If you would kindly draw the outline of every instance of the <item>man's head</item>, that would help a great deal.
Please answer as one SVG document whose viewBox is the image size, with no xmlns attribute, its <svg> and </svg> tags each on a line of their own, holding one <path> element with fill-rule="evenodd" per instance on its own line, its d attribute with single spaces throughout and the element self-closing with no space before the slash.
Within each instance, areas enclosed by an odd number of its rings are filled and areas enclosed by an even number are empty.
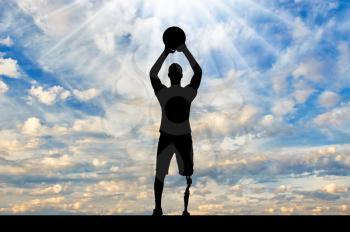
<svg viewBox="0 0 350 232">
<path fill-rule="evenodd" d="M 183 78 L 182 70 L 181 66 L 179 64 L 175 63 L 174 63 L 170 65 L 168 75 L 171 81 L 171 84 L 180 84 L 181 80 L 182 76 Z"/>
</svg>

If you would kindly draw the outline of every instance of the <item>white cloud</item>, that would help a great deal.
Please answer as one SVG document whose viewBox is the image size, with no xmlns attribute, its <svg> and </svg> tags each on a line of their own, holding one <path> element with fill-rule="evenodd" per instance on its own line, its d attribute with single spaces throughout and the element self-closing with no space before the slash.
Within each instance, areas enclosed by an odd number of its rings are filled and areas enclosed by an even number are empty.
<svg viewBox="0 0 350 232">
<path fill-rule="evenodd" d="M 237 113 L 233 113 L 230 109 L 222 111 L 219 111 L 202 113 L 196 117 L 191 119 L 191 126 L 194 133 L 198 134 L 205 133 L 205 129 L 215 133 L 223 135 L 227 135 L 232 132 L 236 132 L 243 126 L 247 128 L 255 127 L 255 119 L 257 119 L 259 115 L 259 108 L 253 105 L 247 105 L 243 106 L 240 110 L 235 109 L 232 111 L 238 111 Z"/>
<path fill-rule="evenodd" d="M 293 31 L 293 35 L 294 41 L 298 43 L 303 42 L 303 41 L 306 37 L 310 35 L 310 31 L 302 20 L 301 18 L 297 18 L 294 20 Z"/>
<path fill-rule="evenodd" d="M 293 71 L 293 75 L 295 79 L 302 78 L 302 77 L 314 83 L 319 83 L 323 81 L 325 79 L 322 73 L 322 70 L 324 70 L 324 68 L 323 64 L 319 61 L 311 58 L 311 59 L 305 61 L 299 64 L 299 66 Z"/>
<path fill-rule="evenodd" d="M 347 103 L 346 105 L 336 108 L 335 108 L 330 111 L 319 115 L 314 118 L 313 121 L 316 125 L 321 126 L 334 126 L 339 127 L 343 125 L 347 122 L 350 117 L 350 103 Z"/>
<path fill-rule="evenodd" d="M 29 94 L 30 96 L 35 98 L 40 102 L 46 105 L 52 105 L 59 100 L 66 100 L 71 94 L 69 91 L 60 86 L 54 86 L 48 89 L 49 90 L 44 90 L 42 86 L 36 86 L 38 87 L 32 86 L 30 90 L 29 89 Z"/>
<path fill-rule="evenodd" d="M 108 194 L 112 193 L 115 194 L 121 191 L 125 191 L 127 186 L 127 183 L 120 181 L 101 181 L 91 186 L 89 186 L 86 188 L 86 192 L 91 193 L 93 193 L 97 191 L 100 192 L 105 192 L 103 193 Z M 129 189 L 131 187 L 130 185 Z"/>
<path fill-rule="evenodd" d="M 71 6 L 75 5 L 72 3 L 65 5 L 66 9 L 64 10 L 59 10 L 63 6 L 61 1 L 52 2 L 46 1 L 32 1 L 18 0 L 16 2 L 21 10 L 32 16 L 36 26 L 37 26 L 47 34 L 51 36 L 61 36 L 69 34 L 71 26 L 77 26 L 75 21 L 80 18 L 77 14 L 80 10 Z M 43 17 L 50 12 L 49 17 Z M 55 27 L 51 27 L 50 25 L 55 25 Z"/>
<path fill-rule="evenodd" d="M 327 211 L 331 208 L 327 206 L 318 206 L 313 209 L 312 210 L 313 214 L 316 215 L 320 215 L 322 213 L 326 214 L 326 210 Z"/>
<path fill-rule="evenodd" d="M 295 102 L 289 99 L 279 99 L 277 100 L 276 100 L 272 109 L 272 112 L 277 116 L 283 116 L 287 114 L 292 113 L 295 109 Z"/>
<path fill-rule="evenodd" d="M 197 208 L 201 211 L 207 212 L 218 211 L 222 211 L 224 208 L 224 206 L 220 204 L 205 204 L 201 205 Z"/>
<path fill-rule="evenodd" d="M 0 39 L 0 45 L 3 45 L 9 47 L 13 45 L 14 43 L 10 36 L 5 37 L 7 38 Z"/>
<path fill-rule="evenodd" d="M 322 148 L 318 150 L 318 153 L 322 155 L 331 154 L 335 154 L 337 151 L 336 147 L 332 146 L 324 148 Z"/>
<path fill-rule="evenodd" d="M 2 75 L 13 78 L 18 78 L 20 74 L 19 69 L 17 62 L 17 60 L 10 58 L 4 58 L 0 57 L 0 75 Z"/>
<path fill-rule="evenodd" d="M 345 186 L 341 186 L 334 184 L 336 183 L 332 183 L 327 185 L 326 184 L 322 190 L 328 193 L 334 194 L 337 193 L 343 193 L 348 191 L 348 190 Z"/>
<path fill-rule="evenodd" d="M 274 122 L 275 119 L 273 115 L 269 114 L 270 115 L 265 115 L 260 122 L 263 126 L 268 127 L 272 126 Z"/>
<path fill-rule="evenodd" d="M 277 193 L 284 193 L 288 191 L 289 191 L 289 190 L 288 186 L 282 185 L 280 185 L 276 190 Z"/>
<path fill-rule="evenodd" d="M 287 77 L 283 75 L 276 75 L 271 78 L 272 84 L 273 89 L 277 95 L 282 95 L 286 93 L 287 91 Z"/>
<path fill-rule="evenodd" d="M 107 32 L 95 35 L 95 42 L 97 47 L 103 52 L 107 54 L 112 54 L 115 52 L 116 42 L 115 34 L 111 31 L 107 30 L 105 31 Z"/>
<path fill-rule="evenodd" d="M 26 120 L 22 127 L 22 133 L 29 135 L 38 135 L 41 131 L 42 130 L 42 126 L 40 121 L 41 120 L 35 117 L 31 117 Z"/>
<path fill-rule="evenodd" d="M 289 206 L 282 206 L 280 209 L 281 213 L 288 214 L 290 214 L 294 212 L 295 211 L 295 207 L 291 206 L 287 207 Z"/>
<path fill-rule="evenodd" d="M 225 135 L 232 131 L 235 127 L 235 123 L 233 119 L 230 114 L 219 112 L 210 112 L 212 113 L 207 113 L 201 116 L 199 119 L 191 121 L 192 129 L 193 131 L 198 133 L 199 131 L 204 132 L 203 130 L 205 129 L 209 129 L 211 131 L 221 134 L 225 134 Z"/>
<path fill-rule="evenodd" d="M 343 42 L 341 42 L 338 46 L 338 50 L 340 54 L 340 56 L 337 63 L 337 69 L 336 69 L 338 73 L 338 81 L 335 83 L 336 87 L 341 88 L 349 84 L 349 72 L 350 68 L 349 64 L 350 56 L 350 49 L 348 44 Z"/>
<path fill-rule="evenodd" d="M 57 196 L 59 197 L 54 197 L 43 199 L 34 199 L 27 202 L 22 202 L 13 204 L 13 205 L 11 208 L 12 213 L 23 213 L 37 210 L 38 209 L 45 207 L 52 206 L 54 207 L 61 204 L 65 201 L 65 197 L 61 196 Z"/>
<path fill-rule="evenodd" d="M 305 90 L 296 90 L 293 95 L 295 100 L 298 104 L 303 104 L 309 97 L 314 91 L 313 89 L 307 89 Z"/>
<path fill-rule="evenodd" d="M 104 166 L 107 162 L 106 160 L 103 160 L 95 158 L 92 160 L 92 164 L 96 167 Z"/>
<path fill-rule="evenodd" d="M 37 149 L 40 144 L 40 140 L 35 137 L 23 138 L 22 134 L 21 133 L 14 130 L 0 130 L 0 153 L 1 153 L 5 155 L 7 154 L 12 156 L 11 157 L 23 158 L 24 157 L 28 157 L 32 156 L 30 151 Z M 21 131 L 22 127 L 20 127 Z"/>
<path fill-rule="evenodd" d="M 293 84 L 295 90 L 293 94 L 293 96 L 297 104 L 303 104 L 311 95 L 315 90 L 304 80 L 296 80 Z"/>
<path fill-rule="evenodd" d="M 38 161 L 33 162 L 35 166 L 36 165 L 41 166 L 46 169 L 48 170 L 57 169 L 61 169 L 63 168 L 72 166 L 76 162 L 71 156 L 64 154 L 66 155 L 64 155 L 57 157 L 46 157 Z"/>
<path fill-rule="evenodd" d="M 30 193 L 33 195 L 42 195 L 53 194 L 57 194 L 61 193 L 64 187 L 63 186 L 59 184 L 55 184 L 55 185 L 43 188 L 36 188 L 32 189 Z"/>
<path fill-rule="evenodd" d="M 235 22 L 231 22 L 233 23 L 224 24 L 226 23 L 221 23 L 214 25 L 209 25 L 203 30 L 199 32 L 203 37 L 202 38 L 200 47 L 206 52 L 210 51 L 211 50 L 222 49 L 222 44 L 230 45 L 230 39 L 232 39 L 232 31 L 234 28 Z"/>
<path fill-rule="evenodd" d="M 341 205 L 339 208 L 340 211 L 343 212 L 347 212 L 349 210 L 349 206 L 344 204 L 345 205 Z"/>
<path fill-rule="evenodd" d="M 79 99 L 81 101 L 88 101 L 98 96 L 100 93 L 97 89 L 93 88 L 90 89 L 82 91 L 75 89 L 73 92 L 73 93 L 77 99 Z"/>
<path fill-rule="evenodd" d="M 103 132 L 105 127 L 105 124 L 103 119 L 99 117 L 89 117 L 85 119 L 80 119 L 75 121 L 72 128 L 74 131 L 83 132 L 81 131 L 90 132 Z"/>
<path fill-rule="evenodd" d="M 324 107 L 332 107 L 336 105 L 339 101 L 341 98 L 341 96 L 336 93 L 335 93 L 331 91 L 324 91 L 319 97 L 319 104 Z"/>
<path fill-rule="evenodd" d="M 4 82 L 0 80 L 0 94 L 6 93 L 7 92 L 9 88 L 8 87 Z"/>
<path fill-rule="evenodd" d="M 246 105 L 242 108 L 241 113 L 238 118 L 238 123 L 241 125 L 246 125 L 251 123 L 255 118 L 258 114 L 259 111 L 257 107 L 250 105 Z"/>
</svg>

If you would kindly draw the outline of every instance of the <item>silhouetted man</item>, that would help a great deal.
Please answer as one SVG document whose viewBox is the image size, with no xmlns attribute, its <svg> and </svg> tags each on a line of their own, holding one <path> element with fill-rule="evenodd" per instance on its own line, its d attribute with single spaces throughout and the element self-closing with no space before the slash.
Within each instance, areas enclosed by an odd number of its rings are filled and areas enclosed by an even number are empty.
<svg viewBox="0 0 350 232">
<path fill-rule="evenodd" d="M 185 45 L 184 44 L 175 49 L 179 52 L 183 52 L 192 67 L 194 74 L 189 85 L 185 87 L 181 87 L 180 83 L 183 76 L 181 66 L 176 63 L 170 64 L 168 75 L 171 82 L 171 86 L 167 87 L 161 83 L 158 74 L 165 60 L 170 53 L 176 52 L 166 46 L 164 50 L 150 71 L 150 75 L 151 83 L 161 107 L 162 113 L 162 117 L 160 129 L 160 134 L 157 152 L 156 171 L 156 175 L 154 184 L 155 204 L 153 215 L 160 216 L 163 214 L 161 204 L 161 200 L 165 177 L 168 173 L 170 162 L 173 155 L 175 152 L 179 171 L 179 175 L 186 176 L 187 184 L 184 199 L 185 208 L 182 215 L 189 215 L 187 208 L 189 196 L 189 188 L 192 183 L 191 176 L 193 173 L 193 154 L 191 130 L 189 120 L 191 103 L 196 96 L 201 80 L 202 72 L 201 68 Z"/>
</svg>

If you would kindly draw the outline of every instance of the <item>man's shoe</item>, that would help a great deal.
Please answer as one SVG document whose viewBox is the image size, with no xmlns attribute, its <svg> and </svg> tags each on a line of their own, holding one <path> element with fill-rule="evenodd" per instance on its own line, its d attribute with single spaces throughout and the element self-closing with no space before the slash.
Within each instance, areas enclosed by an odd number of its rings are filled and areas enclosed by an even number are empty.
<svg viewBox="0 0 350 232">
<path fill-rule="evenodd" d="M 162 209 L 154 209 L 153 212 L 152 216 L 162 216 L 163 214 Z"/>
</svg>

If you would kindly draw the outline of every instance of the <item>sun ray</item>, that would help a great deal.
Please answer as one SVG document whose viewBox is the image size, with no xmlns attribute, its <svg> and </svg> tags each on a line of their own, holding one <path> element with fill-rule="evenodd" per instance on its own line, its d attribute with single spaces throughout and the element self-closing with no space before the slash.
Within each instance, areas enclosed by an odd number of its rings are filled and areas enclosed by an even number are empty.
<svg viewBox="0 0 350 232">
<path fill-rule="evenodd" d="M 265 38 L 264 38 L 255 31 L 247 22 L 242 20 L 238 17 L 236 17 L 235 20 L 237 20 L 239 24 L 240 24 L 255 36 L 255 38 L 257 38 L 259 42 L 268 48 L 268 50 L 274 54 L 275 56 L 279 56 L 280 54 L 280 52 L 275 48 L 268 42 L 267 42 Z"/>
<path fill-rule="evenodd" d="M 65 11 L 71 10 L 81 4 L 81 1 L 78 0 L 71 2 L 44 15 L 34 19 L 36 20 L 32 22 L 27 24 L 21 27 L 19 27 L 13 30 L 13 34 L 14 33 L 18 31 L 22 31 L 28 28 L 33 26 L 37 26 L 37 22 L 54 16 L 59 14 Z M 20 8 L 19 5 L 18 7 Z"/>
<path fill-rule="evenodd" d="M 282 54 L 261 36 L 246 22 L 246 19 L 244 19 L 237 15 L 234 11 L 230 11 L 230 8 L 222 3 L 223 2 L 216 2 L 217 5 L 220 5 L 221 10 L 232 17 L 232 20 L 237 22 L 242 28 L 244 28 L 253 34 L 254 38 L 255 38 L 263 45 L 278 59 L 280 58 Z M 257 86 L 260 86 L 261 88 L 265 86 L 265 84 L 260 78 L 256 78 L 256 82 Z"/>
<path fill-rule="evenodd" d="M 286 17 L 276 13 L 268 9 L 260 4 L 255 2 L 256 1 L 248 0 L 237 0 L 245 4 L 249 4 L 249 6 L 254 8 L 260 11 L 265 13 L 265 14 L 270 16 L 271 17 L 275 18 L 281 22 L 282 22 L 285 24 L 294 28 L 294 23 L 288 19 Z"/>
<path fill-rule="evenodd" d="M 247 61 L 239 51 L 234 43 L 224 45 L 229 48 L 227 50 L 231 51 L 231 52 L 227 53 L 231 58 L 230 61 L 234 67 L 235 65 L 236 67 L 237 63 L 232 61 L 235 60 L 238 58 L 239 62 L 239 64 L 245 67 L 245 69 L 249 69 L 250 71 L 250 66 Z M 201 12 L 205 12 L 206 18 L 206 20 L 200 19 L 198 20 L 201 20 L 203 25 L 207 24 L 208 21 L 212 24 L 214 25 L 217 20 L 209 11 L 208 8 L 203 7 L 200 3 L 198 7 L 201 8 Z M 231 53 L 232 51 L 233 52 L 233 54 Z"/>
<path fill-rule="evenodd" d="M 267 48 L 271 52 L 276 56 L 279 56 L 280 52 L 269 43 L 265 38 L 260 35 L 251 27 L 246 20 L 246 19 L 241 18 L 241 16 L 237 15 L 234 11 L 230 11 L 227 7 L 224 6 L 222 2 L 218 2 L 217 4 L 219 5 L 220 3 L 221 7 L 221 11 L 222 9 L 226 14 L 231 16 L 233 21 L 235 21 L 243 27 L 241 28 L 244 28 L 248 30 L 248 32 L 252 33 L 257 40 Z"/>
<path fill-rule="evenodd" d="M 105 10 L 106 6 L 107 5 L 103 5 L 98 11 L 91 16 L 79 26 L 61 39 L 60 41 L 53 46 L 40 57 L 39 60 L 41 60 L 45 58 L 51 54 L 54 51 L 63 45 L 83 30 L 93 21 Z M 77 35 L 80 36 L 81 34 Z"/>
<path fill-rule="evenodd" d="M 226 53 L 230 58 L 232 64 L 234 68 L 237 64 L 236 62 L 232 62 L 238 58 L 239 61 L 238 64 L 239 65 L 243 66 L 245 69 L 249 70 L 251 69 L 250 66 L 246 60 L 238 50 L 235 44 L 233 43 L 229 43 L 231 44 L 225 44 L 225 47 L 228 48 L 224 51 L 231 51 Z M 214 25 L 217 19 L 209 12 L 208 8 L 206 8 L 201 5 L 199 7 L 201 8 L 201 12 L 205 12 L 206 18 L 206 20 L 202 20 L 203 25 L 204 23 L 207 24 L 207 21 L 211 22 L 212 25 Z M 229 30 L 230 30 L 234 28 L 226 28 Z M 213 59 L 212 56 L 211 59 Z"/>
<path fill-rule="evenodd" d="M 80 37 L 81 37 L 83 33 L 77 34 L 81 32 L 93 21 L 102 13 L 105 8 L 104 4 L 100 9 L 85 21 L 78 27 L 60 40 L 60 41 L 53 46 L 47 51 L 42 55 L 39 57 L 38 61 L 43 61 L 49 56 L 56 50 L 62 46 L 70 40 L 74 38 L 76 40 Z M 64 78 L 58 78 L 63 85 L 71 91 L 75 90 L 74 89 L 70 83 Z"/>
</svg>

